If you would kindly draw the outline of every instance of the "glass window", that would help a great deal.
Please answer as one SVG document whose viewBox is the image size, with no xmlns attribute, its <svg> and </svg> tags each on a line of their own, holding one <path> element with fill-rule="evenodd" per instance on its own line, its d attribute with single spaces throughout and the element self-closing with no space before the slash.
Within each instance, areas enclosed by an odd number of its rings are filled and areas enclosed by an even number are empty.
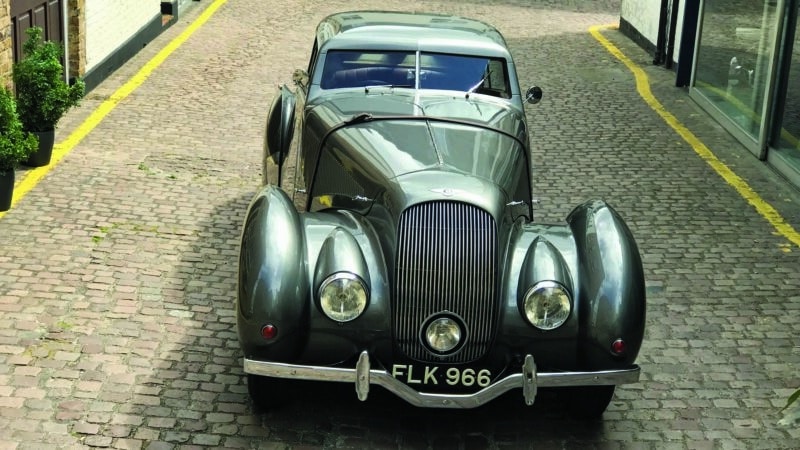
<svg viewBox="0 0 800 450">
<path fill-rule="evenodd" d="M 776 151 L 796 170 L 800 171 L 800 35 L 797 31 L 800 27 L 800 12 L 797 19 L 797 25 L 794 29 L 794 40 L 787 40 L 787 45 L 792 46 L 786 50 L 789 57 L 788 79 L 785 103 L 783 107 L 783 114 L 780 118 L 780 125 Z"/>
<path fill-rule="evenodd" d="M 770 0 L 736 1 L 723 0 L 705 0 L 702 26 L 697 58 L 694 88 L 734 123 L 756 141 L 760 140 L 764 104 L 767 99 L 770 65 L 775 42 L 778 17 L 777 2 Z"/>
<path fill-rule="evenodd" d="M 494 59 L 483 57 L 443 54 L 425 53 L 420 56 L 420 89 L 440 89 L 479 93 L 509 98 L 508 79 L 505 61 L 501 59 Z"/>
<path fill-rule="evenodd" d="M 510 93 L 506 61 L 502 59 L 472 56 L 431 53 L 421 53 L 419 63 L 420 73 L 417 81 L 416 72 L 416 52 L 391 52 L 330 50 L 327 54 L 322 74 L 321 87 L 325 89 L 331 89 L 388 85 L 398 87 L 413 87 L 417 86 L 421 89 L 430 89 L 451 90 L 483 94 L 506 98 L 510 98 Z"/>
<path fill-rule="evenodd" d="M 336 51 L 332 50 L 327 53 L 322 75 L 321 88 L 328 89 L 385 85 L 414 87 L 415 57 L 415 52 L 384 52 L 362 51 Z"/>
</svg>

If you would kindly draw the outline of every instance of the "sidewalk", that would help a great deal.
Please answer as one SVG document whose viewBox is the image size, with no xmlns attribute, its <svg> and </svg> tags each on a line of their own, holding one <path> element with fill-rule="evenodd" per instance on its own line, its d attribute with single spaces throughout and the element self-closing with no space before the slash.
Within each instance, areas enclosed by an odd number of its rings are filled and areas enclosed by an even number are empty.
<svg viewBox="0 0 800 450">
<path fill-rule="evenodd" d="M 530 410 L 514 395 L 475 411 L 418 410 L 385 395 L 360 404 L 349 386 L 310 388 L 295 404 L 276 412 L 255 415 L 248 402 L 233 314 L 240 229 L 249 200 L 259 185 L 265 115 L 277 85 L 290 82 L 292 70 L 307 65 L 315 25 L 325 14 L 346 9 L 386 9 L 386 4 L 370 0 L 317 2 L 306 0 L 264 3 L 259 0 L 226 1 L 135 90 L 122 100 L 0 220 L 0 448 L 377 448 L 790 448 L 800 443 L 800 428 L 779 428 L 780 409 L 800 382 L 800 276 L 800 248 L 788 241 L 640 98 L 631 72 L 589 34 L 589 26 L 619 22 L 619 2 L 569 1 L 405 2 L 403 8 L 467 15 L 494 23 L 504 34 L 514 55 L 523 88 L 535 84 L 544 88 L 544 101 L 527 109 L 534 152 L 534 192 L 541 202 L 535 213 L 538 221 L 562 221 L 574 205 L 596 196 L 607 200 L 628 220 L 643 253 L 648 287 L 647 337 L 640 355 L 642 382 L 620 388 L 600 424 L 569 421 L 557 401 L 544 395 Z M 800 230 L 799 192 L 753 157 L 693 103 L 668 70 L 650 65 L 652 58 L 616 30 L 602 33 L 647 73 L 655 98 L 796 230 Z M 204 0 L 98 87 L 59 124 L 57 143 L 69 137 L 96 109 L 216 1 Z"/>
</svg>

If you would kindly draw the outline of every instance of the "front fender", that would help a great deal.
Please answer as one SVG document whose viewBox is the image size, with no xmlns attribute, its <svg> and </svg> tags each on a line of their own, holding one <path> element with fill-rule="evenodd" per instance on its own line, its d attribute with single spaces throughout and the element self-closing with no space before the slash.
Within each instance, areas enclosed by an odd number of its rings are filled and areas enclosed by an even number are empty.
<svg viewBox="0 0 800 450">
<path fill-rule="evenodd" d="M 578 361 L 587 369 L 605 369 L 623 367 L 633 363 L 641 346 L 644 334 L 646 306 L 644 273 L 638 248 L 631 232 L 618 214 L 605 202 L 597 200 L 584 203 L 576 208 L 568 215 L 567 220 L 574 237 L 580 276 L 578 282 L 581 300 L 579 307 L 580 328 Z M 612 353 L 611 346 L 616 339 L 622 339 L 626 344 L 625 355 L 616 356 Z"/>
<path fill-rule="evenodd" d="M 266 185 L 255 197 L 250 204 L 243 229 L 240 248 L 237 305 L 237 319 L 239 339 L 246 357 L 267 356 L 273 359 L 284 360 L 296 357 L 303 349 L 308 333 L 308 293 L 309 285 L 305 257 L 305 240 L 300 218 L 288 196 L 276 186 Z M 277 336 L 270 340 L 262 340 L 260 330 L 267 323 L 277 328 Z"/>
</svg>

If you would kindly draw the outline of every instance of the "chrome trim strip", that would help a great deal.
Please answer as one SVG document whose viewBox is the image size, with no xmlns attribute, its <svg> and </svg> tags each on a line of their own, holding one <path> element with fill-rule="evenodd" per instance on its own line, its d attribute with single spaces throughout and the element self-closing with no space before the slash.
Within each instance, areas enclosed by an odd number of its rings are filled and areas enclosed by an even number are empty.
<svg viewBox="0 0 800 450">
<path fill-rule="evenodd" d="M 414 406 L 434 408 L 474 408 L 482 405 L 515 388 L 522 388 L 526 405 L 533 405 L 538 387 L 592 386 L 597 385 L 615 385 L 639 382 L 640 368 L 635 365 L 629 369 L 599 371 L 593 372 L 554 372 L 536 373 L 536 367 L 532 355 L 527 355 L 521 373 L 511 374 L 473 394 L 443 394 L 418 392 L 395 378 L 386 370 L 370 368 L 369 354 L 365 351 L 360 354 L 356 369 L 301 365 L 260 361 L 244 358 L 244 372 L 253 375 L 320 381 L 353 383 L 359 400 L 366 400 L 370 384 L 381 386 Z"/>
</svg>

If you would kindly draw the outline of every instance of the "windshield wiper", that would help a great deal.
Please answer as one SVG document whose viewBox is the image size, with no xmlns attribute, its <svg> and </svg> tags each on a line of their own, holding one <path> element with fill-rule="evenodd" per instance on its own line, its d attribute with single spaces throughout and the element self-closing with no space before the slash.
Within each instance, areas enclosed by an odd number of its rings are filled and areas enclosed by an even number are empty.
<svg viewBox="0 0 800 450">
<path fill-rule="evenodd" d="M 413 85 L 389 84 L 375 84 L 377 85 L 372 85 L 364 86 L 365 93 L 368 93 L 371 88 L 385 88 L 389 89 L 398 88 L 411 88 L 415 87 Z"/>
<path fill-rule="evenodd" d="M 479 89 L 484 86 L 485 82 L 491 78 L 493 74 L 492 75 L 492 70 L 487 62 L 487 65 L 484 71 L 484 74 L 480 81 L 470 88 L 466 93 L 466 98 L 469 98 L 469 95 L 475 92 Z"/>
<path fill-rule="evenodd" d="M 484 82 L 486 81 L 486 77 L 484 77 L 476 84 L 470 88 L 468 90 L 466 93 L 467 97 L 471 94 L 473 93 L 483 86 Z"/>
</svg>

